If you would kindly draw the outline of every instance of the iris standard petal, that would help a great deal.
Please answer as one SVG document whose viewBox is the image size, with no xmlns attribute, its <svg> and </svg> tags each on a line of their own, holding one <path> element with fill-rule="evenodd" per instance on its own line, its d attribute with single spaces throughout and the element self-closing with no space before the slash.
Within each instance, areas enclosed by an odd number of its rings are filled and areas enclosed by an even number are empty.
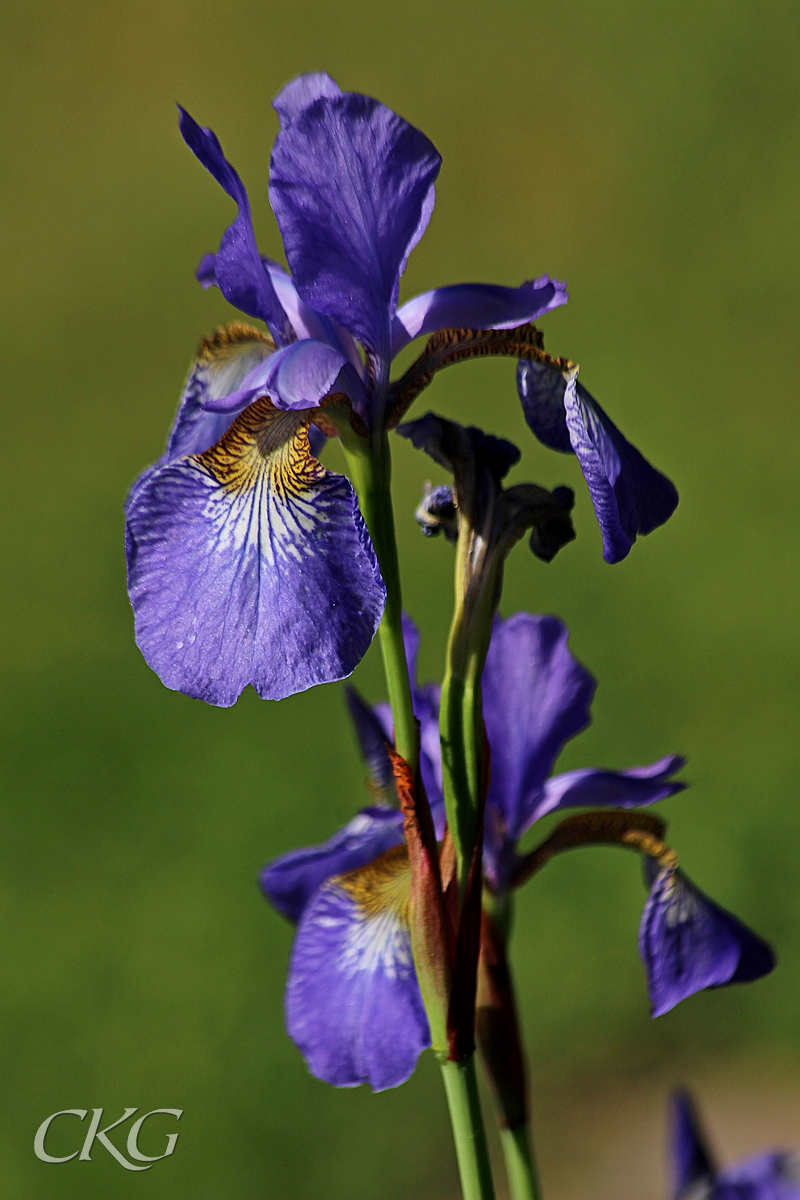
<svg viewBox="0 0 800 1200">
<path fill-rule="evenodd" d="M 663 868 L 655 876 L 642 918 L 639 933 L 639 950 L 646 970 L 653 1017 L 663 1015 L 685 998 L 704 988 L 754 980 L 770 972 L 775 967 L 775 957 L 769 945 L 748 929 L 735 917 L 711 901 L 680 872 L 672 868 Z"/>
<path fill-rule="evenodd" d="M 419 236 L 431 186 L 440 168 L 440 157 L 427 138 L 388 108 L 367 96 L 347 92 L 338 96 L 322 96 L 296 114 L 276 139 L 271 162 L 270 198 L 283 238 L 292 277 L 303 300 L 313 309 L 334 318 L 358 338 L 370 352 L 389 363 L 391 310 L 399 275 L 410 246 Z"/>
<path fill-rule="evenodd" d="M 332 97 L 341 95 L 341 90 L 332 78 L 325 72 L 314 72 L 299 76 L 289 82 L 274 99 L 272 103 L 279 117 L 282 128 L 289 124 L 296 116 L 321 96 Z"/>
<path fill-rule="evenodd" d="M 392 356 L 396 355 L 413 339 L 445 328 L 478 329 L 511 329 L 535 320 L 546 312 L 567 302 L 568 295 L 565 284 L 545 276 L 526 282 L 516 288 L 485 284 L 470 284 L 452 285 L 432 290 L 414 297 L 399 308 L 392 322 Z"/>
<path fill-rule="evenodd" d="M 297 922 L 317 889 L 330 878 L 362 867 L 403 842 L 403 818 L 399 810 L 373 807 L 361 810 L 352 820 L 323 844 L 307 847 L 282 855 L 263 868 L 259 876 L 259 884 L 267 899 L 289 920 Z"/>
<path fill-rule="evenodd" d="M 215 282 L 229 302 L 247 314 L 265 321 L 280 346 L 294 339 L 294 335 L 259 254 L 252 225 L 249 198 L 238 174 L 226 159 L 218 139 L 210 129 L 200 127 L 186 111 L 179 106 L 181 134 L 191 150 L 239 207 L 239 215 L 224 233 L 217 256 L 204 258 L 198 271 L 200 282 L 206 287 Z"/>
<path fill-rule="evenodd" d="M 684 766 L 685 760 L 680 756 L 669 756 L 649 766 L 619 771 L 591 769 L 578 769 L 551 777 L 544 785 L 540 800 L 535 804 L 528 823 L 532 823 L 549 813 L 566 808 L 604 806 L 622 808 L 643 807 L 673 795 L 685 789 L 687 785 L 681 781 L 670 781 L 669 776 Z"/>
<path fill-rule="evenodd" d="M 485 720 L 491 755 L 491 779 L 486 808 L 500 815 L 507 840 L 514 841 L 530 825 L 543 784 L 564 744 L 590 723 L 589 708 L 596 685 L 591 675 L 578 663 L 567 648 L 568 630 L 557 618 L 523 613 L 495 622 L 482 680 Z"/>
<path fill-rule="evenodd" d="M 546 364 L 525 361 L 519 363 L 517 381 L 526 421 L 538 439 L 555 450 L 575 452 L 588 486 L 603 540 L 603 558 L 610 563 L 618 562 L 628 554 L 638 534 L 647 534 L 665 522 L 672 514 L 678 504 L 678 494 L 672 482 L 654 467 L 624 437 L 605 412 L 573 374 L 569 378 Z"/>
<path fill-rule="evenodd" d="M 377 714 L 365 701 L 354 688 L 348 687 L 345 692 L 349 712 L 355 731 L 360 750 L 370 775 L 370 786 L 385 800 L 396 799 L 396 792 L 393 767 L 390 755 L 391 740 Z"/>
<path fill-rule="evenodd" d="M 420 1053 L 431 1042 L 414 966 L 408 922 L 410 877 L 405 847 L 398 847 L 360 870 L 327 882 L 316 894 L 302 915 L 292 953 L 286 995 L 287 1029 L 304 1056 L 312 1074 L 338 1087 L 352 1087 L 367 1081 L 375 1092 L 402 1084 L 412 1073 Z"/>
<path fill-rule="evenodd" d="M 277 699 L 350 674 L 364 654 L 380 622 L 386 593 L 353 490 L 346 478 L 329 472 L 311 456 L 305 429 L 308 414 L 278 411 L 268 400 L 259 400 L 238 417 L 222 440 L 208 451 L 160 467 L 135 491 L 128 514 L 129 588 L 135 614 L 137 642 L 148 662 L 167 686 L 224 707 L 233 703 L 248 683 L 264 698 Z"/>
</svg>

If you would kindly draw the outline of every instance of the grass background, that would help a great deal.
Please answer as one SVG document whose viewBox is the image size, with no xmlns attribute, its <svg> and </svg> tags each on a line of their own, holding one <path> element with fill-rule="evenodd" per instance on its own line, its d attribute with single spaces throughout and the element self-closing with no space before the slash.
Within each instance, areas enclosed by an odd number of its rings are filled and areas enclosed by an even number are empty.
<svg viewBox="0 0 800 1200">
<path fill-rule="evenodd" d="M 483 361 L 442 374 L 424 398 L 431 408 L 517 440 L 525 449 L 518 477 L 576 486 L 578 540 L 546 568 L 519 548 L 509 566 L 502 611 L 555 611 L 570 624 L 573 650 L 600 679 L 592 727 L 565 751 L 561 765 L 631 766 L 677 750 L 689 754 L 691 791 L 661 806 L 689 874 L 778 945 L 780 970 L 757 986 L 706 993 L 651 1023 L 635 941 L 643 894 L 635 860 L 606 849 L 565 857 L 536 880 L 521 899 L 515 953 L 552 1195 L 599 1195 L 592 1175 L 564 1177 L 576 1111 L 591 1129 L 607 1118 L 609 1090 L 662 1103 L 667 1084 L 719 1072 L 745 1092 L 759 1073 L 789 1076 L 800 1046 L 797 798 L 800 752 L 798 301 L 798 12 L 795 4 L 553 0 L 295 3 L 7 0 L 1 54 L 2 196 L 3 529 L 2 844 L 0 1191 L 11 1200 L 146 1196 L 198 1200 L 453 1197 L 454 1169 L 439 1080 L 426 1055 L 409 1085 L 392 1093 L 336 1092 L 312 1079 L 282 1029 L 282 991 L 291 930 L 259 899 L 254 875 L 268 857 L 333 832 L 365 799 L 339 684 L 272 705 L 247 693 L 233 710 L 215 710 L 164 689 L 136 651 L 124 585 L 121 507 L 130 479 L 159 453 L 195 343 L 232 314 L 219 295 L 201 292 L 192 271 L 232 217 L 232 205 L 179 141 L 173 101 L 215 129 L 250 190 L 262 252 L 282 255 L 266 196 L 269 151 L 277 126 L 269 98 L 297 72 L 326 68 L 344 88 L 375 94 L 425 131 L 445 156 L 434 217 L 408 268 L 403 294 L 471 278 L 512 284 L 545 271 L 570 281 L 570 305 L 543 320 L 549 350 L 580 361 L 583 379 L 634 442 L 676 481 L 683 499 L 674 518 L 612 569 L 601 562 L 599 534 L 574 461 L 548 452 L 527 434 L 514 395 L 512 363 Z M 185 1108 L 175 1157 L 131 1176 L 98 1149 L 93 1164 L 43 1165 L 32 1154 L 34 1129 L 57 1108 Z M 407 604 L 423 630 L 422 678 L 438 676 L 449 614 L 449 548 L 419 538 L 411 513 L 432 465 L 396 439 L 396 499 Z M 370 699 L 383 696 L 374 649 L 356 675 Z M 661 1195 L 658 1162 L 638 1195 Z"/>
</svg>

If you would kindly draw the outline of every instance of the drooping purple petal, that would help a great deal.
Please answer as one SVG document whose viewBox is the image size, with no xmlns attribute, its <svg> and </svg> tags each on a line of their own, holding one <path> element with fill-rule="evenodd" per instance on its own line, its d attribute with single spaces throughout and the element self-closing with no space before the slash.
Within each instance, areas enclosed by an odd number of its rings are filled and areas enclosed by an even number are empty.
<svg viewBox="0 0 800 1200">
<path fill-rule="evenodd" d="M 403 815 L 395 809 L 373 807 L 361 810 L 352 820 L 323 844 L 303 848 L 280 856 L 263 868 L 259 876 L 259 884 L 267 899 L 289 920 L 297 922 L 317 889 L 330 878 L 362 867 L 403 842 Z"/>
<path fill-rule="evenodd" d="M 575 770 L 554 776 L 545 782 L 540 799 L 531 812 L 528 825 L 549 813 L 566 808 L 604 806 L 622 808 L 643 807 L 673 795 L 685 789 L 687 785 L 681 781 L 670 781 L 668 777 L 686 765 L 682 756 L 669 756 L 648 766 L 619 771 L 601 770 L 588 768 Z"/>
<path fill-rule="evenodd" d="M 775 966 L 774 953 L 767 943 L 749 930 L 735 917 L 711 901 L 680 872 L 669 868 L 662 868 L 655 876 L 644 910 L 639 931 L 639 951 L 645 966 L 653 1017 L 663 1015 L 685 998 L 705 988 L 755 980 L 770 972 Z"/>
<path fill-rule="evenodd" d="M 316 407 L 324 397 L 333 392 L 341 392 L 363 406 L 365 399 L 363 388 L 350 363 L 341 352 L 324 343 L 310 339 L 305 339 L 286 346 L 258 365 L 243 379 L 238 390 L 226 395 L 209 399 L 205 404 L 205 411 L 233 416 L 243 411 L 257 397 L 267 395 L 276 407 L 286 410 L 300 410 Z"/>
<path fill-rule="evenodd" d="M 482 680 L 485 721 L 491 754 L 491 779 L 486 808 L 499 817 L 506 840 L 514 842 L 531 823 L 545 780 L 565 743 L 590 723 L 589 708 L 596 685 L 590 674 L 574 658 L 567 647 L 568 630 L 557 618 L 523 613 L 495 622 Z M 491 839 L 487 839 L 487 851 L 491 853 Z M 487 835 L 491 824 L 487 813 Z"/>
<path fill-rule="evenodd" d="M 519 362 L 517 380 L 526 421 L 534 433 L 544 444 L 561 451 L 574 450 L 585 477 L 603 539 L 603 558 L 610 563 L 618 562 L 628 554 L 637 535 L 651 532 L 671 516 L 678 502 L 678 494 L 670 480 L 655 468 L 629 443 L 600 406 L 574 376 L 567 379 L 556 369 L 540 363 Z"/>
<path fill-rule="evenodd" d="M 399 308 L 392 323 L 392 356 L 396 354 L 413 339 L 446 328 L 479 329 L 511 329 L 535 320 L 546 312 L 566 302 L 568 298 L 565 284 L 545 276 L 526 282 L 516 288 L 486 284 L 464 284 L 442 287 L 419 295 L 408 301 Z"/>
<path fill-rule="evenodd" d="M 289 82 L 273 100 L 273 106 L 278 115 L 283 129 L 301 112 L 322 95 L 330 98 L 341 95 L 341 90 L 332 78 L 325 72 L 314 72 L 299 76 Z"/>
<path fill-rule="evenodd" d="M 277 410 L 266 400 L 259 400 L 238 417 L 223 439 L 203 455 L 187 457 L 160 467 L 136 489 L 128 513 L 129 590 L 135 614 L 137 641 L 147 661 L 167 686 L 221 706 L 230 706 L 248 683 L 264 698 L 277 699 L 350 674 L 367 649 L 380 621 L 386 592 L 352 487 L 344 477 L 331 473 L 310 456 L 303 414 Z"/>
<path fill-rule="evenodd" d="M 709 1186 L 713 1183 L 716 1173 L 715 1167 L 702 1132 L 694 1103 L 688 1092 L 680 1090 L 672 1096 L 670 1139 L 670 1155 L 672 1171 L 674 1200 L 682 1200 L 697 1185 L 703 1183 Z"/>
<path fill-rule="evenodd" d="M 355 335 L 373 354 L 388 362 L 392 305 L 401 268 L 411 244 L 420 237 L 423 214 L 441 158 L 425 136 L 376 100 L 350 92 L 337 96 L 321 96 L 299 112 L 279 134 L 273 150 L 270 181 L 270 199 L 283 236 L 289 267 L 300 295 L 311 308 L 332 317 Z"/>
<path fill-rule="evenodd" d="M 301 918 L 292 953 L 286 995 L 287 1028 L 315 1076 L 339 1087 L 352 1087 L 367 1081 L 375 1092 L 400 1085 L 412 1074 L 420 1053 L 431 1042 L 413 961 L 408 923 L 409 871 L 404 848 L 398 848 L 353 874 L 329 881 L 316 893 Z"/>
<path fill-rule="evenodd" d="M 239 176 L 225 158 L 219 142 L 212 130 L 200 127 L 184 109 L 179 107 L 181 134 L 193 153 L 238 205 L 239 214 L 224 234 L 213 263 L 213 277 L 209 255 L 201 264 L 203 286 L 215 281 L 229 302 L 247 314 L 265 321 L 279 346 L 294 340 L 294 334 L 259 255 L 253 229 L 248 196 Z"/>
</svg>

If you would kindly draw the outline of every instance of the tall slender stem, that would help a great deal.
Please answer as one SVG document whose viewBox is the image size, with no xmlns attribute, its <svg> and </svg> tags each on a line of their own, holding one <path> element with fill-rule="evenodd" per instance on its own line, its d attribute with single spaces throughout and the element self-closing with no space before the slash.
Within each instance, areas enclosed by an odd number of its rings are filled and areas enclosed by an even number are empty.
<svg viewBox="0 0 800 1200">
<path fill-rule="evenodd" d="M 463 1200 L 494 1200 L 494 1188 L 479 1099 L 474 1056 L 459 1062 L 448 1060 L 441 1061 L 441 1067 L 453 1131 L 463 1196 Z"/>
<path fill-rule="evenodd" d="M 387 591 L 387 599 L 379 635 L 386 679 L 393 714 L 396 750 L 415 772 L 419 761 L 419 735 L 413 707 L 402 628 L 402 596 L 391 493 L 391 459 L 388 441 L 385 435 L 367 441 L 351 437 L 343 430 L 342 442 L 351 478 L 373 543 Z M 478 1093 L 473 1056 L 467 1061 L 455 1062 L 439 1056 L 453 1131 L 464 1200 L 494 1200 L 494 1190 Z"/>
<path fill-rule="evenodd" d="M 402 629 L 402 596 L 391 491 L 391 456 L 387 436 L 379 440 L 351 439 L 343 443 L 349 471 L 359 499 L 360 507 L 370 533 L 387 591 L 386 605 L 379 631 L 379 637 L 389 698 L 393 714 L 396 746 L 398 752 L 415 772 L 418 764 L 419 748 L 418 732 L 414 713 Z"/>
<path fill-rule="evenodd" d="M 527 1123 L 513 1129 L 501 1128 L 500 1133 L 508 1181 L 511 1200 L 541 1200 L 541 1195 L 536 1166 L 533 1156 L 529 1133 L 529 1127 Z"/>
</svg>

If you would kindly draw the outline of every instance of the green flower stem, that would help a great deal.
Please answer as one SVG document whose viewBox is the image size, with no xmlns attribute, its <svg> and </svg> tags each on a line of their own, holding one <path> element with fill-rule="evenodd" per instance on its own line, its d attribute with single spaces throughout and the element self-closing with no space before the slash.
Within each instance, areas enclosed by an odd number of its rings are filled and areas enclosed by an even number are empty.
<svg viewBox="0 0 800 1200">
<path fill-rule="evenodd" d="M 537 1169 L 534 1161 L 529 1132 L 528 1123 L 513 1129 L 501 1128 L 500 1133 L 508 1181 L 511 1200 L 541 1200 Z"/>
<path fill-rule="evenodd" d="M 415 772 L 418 766 L 419 738 L 413 707 L 402 629 L 402 596 L 391 491 L 391 452 L 386 434 L 378 441 L 360 438 L 353 434 L 348 437 L 343 434 L 342 441 L 351 479 L 357 493 L 361 510 L 370 534 L 387 591 L 386 605 L 379 630 L 379 636 L 389 697 L 394 721 L 396 750 Z"/>
<path fill-rule="evenodd" d="M 452 1125 L 463 1196 L 463 1200 L 494 1200 L 494 1188 L 478 1093 L 474 1056 L 459 1062 L 444 1059 L 440 1062 Z"/>
</svg>

